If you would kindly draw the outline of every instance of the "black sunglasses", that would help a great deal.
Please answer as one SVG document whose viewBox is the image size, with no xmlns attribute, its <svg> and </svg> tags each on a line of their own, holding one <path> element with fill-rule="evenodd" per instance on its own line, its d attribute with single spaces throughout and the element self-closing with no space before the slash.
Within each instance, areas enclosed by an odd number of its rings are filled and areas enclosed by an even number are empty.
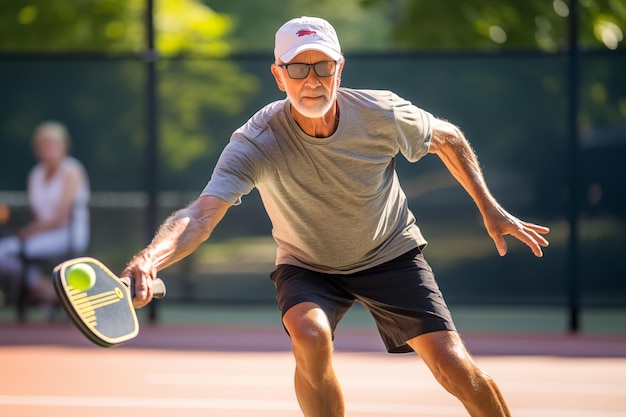
<svg viewBox="0 0 626 417">
<path fill-rule="evenodd" d="M 328 77 L 334 75 L 336 69 L 337 61 L 322 61 L 312 64 L 299 63 L 287 64 L 280 64 L 279 67 L 286 69 L 290 78 L 295 79 L 304 79 L 308 77 L 311 67 L 318 77 Z"/>
</svg>

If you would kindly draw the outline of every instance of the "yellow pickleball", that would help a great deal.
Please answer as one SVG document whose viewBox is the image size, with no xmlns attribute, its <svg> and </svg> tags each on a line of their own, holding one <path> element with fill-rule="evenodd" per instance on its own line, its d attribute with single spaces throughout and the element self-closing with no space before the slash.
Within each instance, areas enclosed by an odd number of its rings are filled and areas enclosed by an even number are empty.
<svg viewBox="0 0 626 417">
<path fill-rule="evenodd" d="M 96 275 L 95 271 L 89 264 L 85 263 L 78 263 L 69 267 L 67 274 L 67 283 L 75 289 L 81 291 L 86 291 L 90 289 L 95 285 L 96 281 Z"/>
</svg>

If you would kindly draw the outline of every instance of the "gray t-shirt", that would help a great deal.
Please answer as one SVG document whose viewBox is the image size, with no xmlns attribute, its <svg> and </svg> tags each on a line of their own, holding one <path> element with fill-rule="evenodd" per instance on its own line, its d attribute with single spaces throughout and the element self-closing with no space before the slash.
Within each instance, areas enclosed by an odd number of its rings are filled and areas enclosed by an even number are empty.
<svg viewBox="0 0 626 417">
<path fill-rule="evenodd" d="M 232 204 L 240 204 L 242 196 L 257 187 L 273 228 L 273 236 L 278 245 L 276 264 L 291 264 L 326 273 L 348 274 L 370 268 L 390 260 L 409 250 L 426 243 L 407 205 L 406 197 L 400 186 L 395 169 L 395 158 L 399 152 L 410 162 L 415 162 L 428 152 L 431 134 L 432 115 L 389 91 L 359 90 L 340 88 L 337 94 L 340 118 L 337 130 L 329 138 L 317 138 L 306 135 L 291 117 L 289 100 L 276 101 L 264 107 L 232 135 L 230 142 L 222 152 L 211 178 L 202 194 L 216 196 Z"/>
</svg>

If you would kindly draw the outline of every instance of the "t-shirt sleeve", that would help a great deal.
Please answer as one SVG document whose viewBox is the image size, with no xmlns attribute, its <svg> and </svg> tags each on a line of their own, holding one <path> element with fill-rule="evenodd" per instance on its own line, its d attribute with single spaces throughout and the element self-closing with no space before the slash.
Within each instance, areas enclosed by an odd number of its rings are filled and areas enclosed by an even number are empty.
<svg viewBox="0 0 626 417">
<path fill-rule="evenodd" d="M 398 143 L 401 152 L 406 159 L 410 162 L 415 162 L 428 153 L 429 149 L 432 130 L 432 124 L 433 116 L 428 112 L 418 107 L 394 94 L 392 94 L 393 109 L 396 122 Z"/>
<path fill-rule="evenodd" d="M 254 161 L 258 159 L 258 151 L 245 140 L 233 138 L 225 148 L 220 156 L 209 181 L 200 195 L 209 195 L 221 198 L 232 205 L 239 205 L 243 196 L 248 194 L 255 186 L 256 180 L 256 173 Z"/>
<path fill-rule="evenodd" d="M 233 205 L 241 204 L 241 198 L 246 195 L 263 180 L 268 174 L 272 174 L 275 167 L 275 161 L 272 155 L 272 151 L 275 141 L 268 123 L 279 112 L 284 108 L 286 100 L 281 100 L 271 103 L 260 110 L 242 126 L 234 132 L 220 156 L 209 181 L 201 194 L 214 196 L 222 199 Z"/>
</svg>

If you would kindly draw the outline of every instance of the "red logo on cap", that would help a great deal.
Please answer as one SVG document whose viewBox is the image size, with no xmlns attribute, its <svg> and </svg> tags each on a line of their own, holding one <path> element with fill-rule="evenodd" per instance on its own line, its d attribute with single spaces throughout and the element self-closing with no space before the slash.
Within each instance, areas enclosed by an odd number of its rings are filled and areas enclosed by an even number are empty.
<svg viewBox="0 0 626 417">
<path fill-rule="evenodd" d="M 312 30 L 304 29 L 303 30 L 299 30 L 296 34 L 300 37 L 310 35 L 316 34 L 316 31 Z"/>
</svg>

